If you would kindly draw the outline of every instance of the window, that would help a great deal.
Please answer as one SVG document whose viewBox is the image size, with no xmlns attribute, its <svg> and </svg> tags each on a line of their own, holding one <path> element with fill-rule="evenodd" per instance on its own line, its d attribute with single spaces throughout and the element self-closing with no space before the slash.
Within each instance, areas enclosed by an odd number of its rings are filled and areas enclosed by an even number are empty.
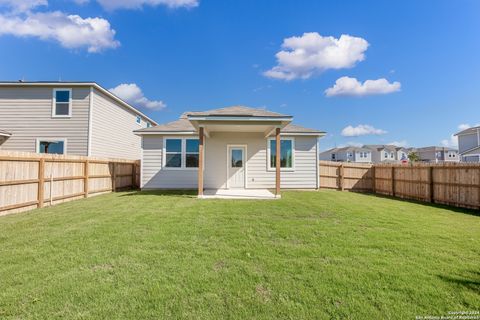
<svg viewBox="0 0 480 320">
<path fill-rule="evenodd" d="M 166 161 L 165 162 L 165 166 L 167 167 L 178 168 L 182 167 L 182 139 L 166 139 L 165 154 Z"/>
<path fill-rule="evenodd" d="M 280 150 L 280 167 L 287 169 L 293 169 L 293 165 L 294 157 L 293 153 L 294 149 L 294 139 L 281 139 Z M 276 139 L 269 139 L 269 169 L 276 168 Z"/>
<path fill-rule="evenodd" d="M 140 125 L 141 125 L 141 117 L 137 115 L 136 118 L 136 123 Z"/>
<path fill-rule="evenodd" d="M 199 162 L 199 140 L 190 138 L 164 138 L 164 152 L 165 156 L 163 165 L 167 168 L 185 169 L 186 168 L 192 169 L 193 168 L 198 168 Z"/>
<path fill-rule="evenodd" d="M 52 117 L 71 117 L 71 103 L 72 102 L 71 93 L 72 93 L 71 89 L 53 89 L 53 94 Z"/>
<path fill-rule="evenodd" d="M 331 154 L 332 161 L 333 160 L 337 159 L 336 158 L 336 155 L 335 154 Z"/>
<path fill-rule="evenodd" d="M 185 155 L 186 161 L 186 167 L 189 168 L 198 168 L 199 162 L 199 140 L 197 139 L 186 139 L 186 157 Z"/>
<path fill-rule="evenodd" d="M 54 154 L 65 154 L 66 152 L 66 143 L 65 139 L 37 139 L 37 153 Z"/>
<path fill-rule="evenodd" d="M 150 128 L 151 127 L 151 123 L 149 122 L 147 122 L 147 128 Z"/>
<path fill-rule="evenodd" d="M 388 153 L 386 151 L 384 154 L 385 159 L 386 158 L 388 158 Z"/>
<path fill-rule="evenodd" d="M 231 167 L 234 168 L 242 168 L 243 166 L 243 149 L 231 149 Z"/>
<path fill-rule="evenodd" d="M 391 151 L 390 156 L 393 160 L 394 156 L 394 153 L 392 152 Z"/>
</svg>

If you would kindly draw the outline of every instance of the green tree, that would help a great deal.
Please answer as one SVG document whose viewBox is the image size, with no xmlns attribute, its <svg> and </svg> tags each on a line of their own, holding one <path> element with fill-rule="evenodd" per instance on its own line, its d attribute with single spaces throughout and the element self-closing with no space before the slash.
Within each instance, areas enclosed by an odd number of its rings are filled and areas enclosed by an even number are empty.
<svg viewBox="0 0 480 320">
<path fill-rule="evenodd" d="M 420 160 L 420 159 L 419 155 L 415 152 L 414 153 L 413 151 L 408 154 L 408 158 L 410 162 L 415 162 Z"/>
</svg>

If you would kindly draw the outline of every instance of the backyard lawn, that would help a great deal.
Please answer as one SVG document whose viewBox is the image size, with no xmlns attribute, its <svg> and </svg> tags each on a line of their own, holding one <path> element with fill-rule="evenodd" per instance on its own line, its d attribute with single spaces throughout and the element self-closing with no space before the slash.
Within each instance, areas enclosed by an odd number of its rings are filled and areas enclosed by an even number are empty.
<svg viewBox="0 0 480 320">
<path fill-rule="evenodd" d="M 304 318 L 337 319 L 413 319 L 417 316 L 440 316 L 452 311 L 480 311 L 480 217 L 475 212 L 402 201 L 368 195 L 333 191 L 309 192 L 284 192 L 281 200 L 199 200 L 189 193 L 122 192 L 71 202 L 54 207 L 0 217 L 0 319 L 152 319 L 173 318 L 196 319 L 298 319 Z"/>
</svg>

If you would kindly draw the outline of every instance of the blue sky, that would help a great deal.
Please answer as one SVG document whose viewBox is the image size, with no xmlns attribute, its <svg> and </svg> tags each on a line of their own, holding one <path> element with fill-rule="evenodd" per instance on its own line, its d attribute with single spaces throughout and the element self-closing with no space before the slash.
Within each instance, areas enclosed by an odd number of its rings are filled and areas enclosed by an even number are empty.
<svg viewBox="0 0 480 320">
<path fill-rule="evenodd" d="M 321 149 L 349 144 L 400 142 L 411 146 L 440 145 L 455 145 L 450 136 L 461 128 L 480 123 L 480 1 L 343 1 L 245 0 L 239 1 L 177 0 L 0 0 L 0 80 L 72 80 L 95 81 L 108 89 L 124 84 L 115 91 L 160 123 L 175 120 L 183 111 L 208 109 L 233 105 L 261 107 L 295 116 L 295 122 L 305 126 L 325 130 L 329 133 L 321 142 Z M 324 92 L 331 87 L 331 97 Z M 364 84 L 366 80 L 383 80 Z"/>
</svg>

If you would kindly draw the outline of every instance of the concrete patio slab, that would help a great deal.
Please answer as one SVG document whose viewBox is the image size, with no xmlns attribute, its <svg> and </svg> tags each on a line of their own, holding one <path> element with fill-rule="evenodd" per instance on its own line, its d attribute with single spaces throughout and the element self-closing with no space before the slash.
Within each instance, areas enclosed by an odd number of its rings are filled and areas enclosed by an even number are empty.
<svg viewBox="0 0 480 320">
<path fill-rule="evenodd" d="M 269 200 L 278 199 L 282 196 L 279 195 L 277 196 L 266 189 L 208 189 L 204 191 L 204 195 L 199 198 L 206 199 L 241 199 L 264 200 Z"/>
</svg>

